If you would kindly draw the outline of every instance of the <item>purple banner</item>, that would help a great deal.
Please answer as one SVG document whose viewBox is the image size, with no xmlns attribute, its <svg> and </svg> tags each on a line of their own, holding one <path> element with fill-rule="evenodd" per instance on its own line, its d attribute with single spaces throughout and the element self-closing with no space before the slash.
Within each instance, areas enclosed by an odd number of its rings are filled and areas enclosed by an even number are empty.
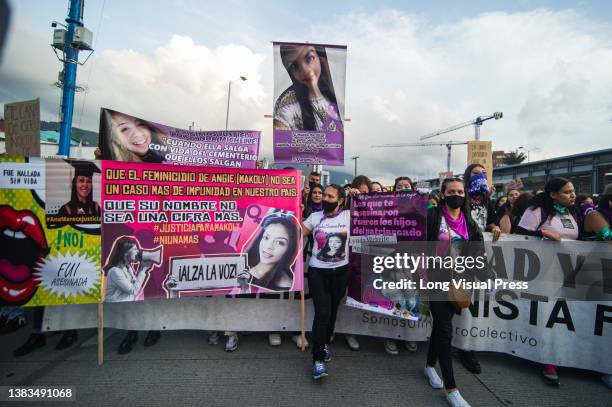
<svg viewBox="0 0 612 407">
<path fill-rule="evenodd" d="M 324 165 L 343 165 L 344 161 L 344 134 L 341 132 L 318 132 L 296 131 L 286 131 L 274 130 L 274 155 L 276 163 L 286 163 Z"/>
<path fill-rule="evenodd" d="M 200 131 L 180 129 L 145 120 L 119 112 L 102 108 L 100 119 L 100 145 L 103 159 L 128 162 L 141 162 L 236 168 L 243 168 L 254 169 L 258 158 L 260 137 L 260 131 Z"/>
</svg>

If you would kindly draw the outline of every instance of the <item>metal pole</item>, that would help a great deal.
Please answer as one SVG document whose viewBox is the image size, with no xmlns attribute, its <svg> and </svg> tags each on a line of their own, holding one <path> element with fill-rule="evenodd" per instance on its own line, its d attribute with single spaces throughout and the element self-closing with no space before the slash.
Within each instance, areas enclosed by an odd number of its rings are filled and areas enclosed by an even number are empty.
<svg viewBox="0 0 612 407">
<path fill-rule="evenodd" d="M 446 146 L 448 151 L 447 152 L 447 172 L 450 172 L 451 160 L 451 148 L 452 148 L 451 144 L 447 144 Z"/>
<path fill-rule="evenodd" d="M 229 108 L 230 104 L 231 88 L 232 81 L 229 81 L 228 90 L 227 106 L 226 115 L 226 120 L 225 129 L 227 132 L 228 128 Z"/>
<path fill-rule="evenodd" d="M 77 26 L 83 26 L 82 21 L 82 0 L 70 0 L 69 16 L 66 20 L 68 24 L 68 29 L 66 37 L 66 41 L 62 97 L 60 135 L 58 155 L 69 156 L 70 150 L 71 131 L 74 106 L 74 102 L 78 56 L 78 48 L 73 48 L 72 44 L 74 37 L 74 31 Z"/>
<path fill-rule="evenodd" d="M 475 130 L 475 140 L 480 140 L 480 128 L 481 124 L 480 123 L 476 123 L 474 124 Z"/>
</svg>

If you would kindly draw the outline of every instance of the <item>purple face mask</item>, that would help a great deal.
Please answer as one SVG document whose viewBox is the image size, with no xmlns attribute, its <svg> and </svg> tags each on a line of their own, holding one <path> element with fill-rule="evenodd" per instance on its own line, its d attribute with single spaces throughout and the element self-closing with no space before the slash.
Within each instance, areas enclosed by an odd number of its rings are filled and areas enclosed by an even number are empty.
<svg viewBox="0 0 612 407">
<path fill-rule="evenodd" d="M 596 206 L 593 204 L 581 204 L 580 207 L 580 211 L 582 216 L 584 217 L 589 213 L 594 210 Z"/>
<path fill-rule="evenodd" d="M 478 194 L 482 192 L 490 193 L 491 191 L 487 183 L 487 177 L 485 173 L 477 173 L 470 177 L 470 187 L 469 191 L 468 191 L 470 195 L 474 195 Z"/>
</svg>

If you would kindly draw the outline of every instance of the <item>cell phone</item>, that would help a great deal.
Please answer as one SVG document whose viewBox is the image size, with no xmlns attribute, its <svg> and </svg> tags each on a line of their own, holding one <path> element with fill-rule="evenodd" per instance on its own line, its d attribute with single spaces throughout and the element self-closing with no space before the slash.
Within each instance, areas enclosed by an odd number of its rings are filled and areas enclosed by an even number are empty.
<svg viewBox="0 0 612 407">
<path fill-rule="evenodd" d="M 316 183 L 313 181 L 309 181 L 309 188 L 312 189 L 315 185 Z"/>
</svg>

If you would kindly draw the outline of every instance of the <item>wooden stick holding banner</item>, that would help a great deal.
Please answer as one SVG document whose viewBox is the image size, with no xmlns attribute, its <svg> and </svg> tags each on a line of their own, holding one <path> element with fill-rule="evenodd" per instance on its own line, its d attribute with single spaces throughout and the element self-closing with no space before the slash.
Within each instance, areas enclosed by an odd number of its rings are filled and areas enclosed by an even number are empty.
<svg viewBox="0 0 612 407">
<path fill-rule="evenodd" d="M 305 344 L 306 340 L 305 335 L 305 294 L 303 289 L 300 293 L 301 294 L 300 301 L 300 308 L 301 318 L 300 322 L 301 334 L 301 351 L 304 352 L 305 350 Z"/>
<path fill-rule="evenodd" d="M 104 337 L 103 330 L 104 320 L 103 303 L 99 303 L 97 309 L 98 334 L 98 365 L 101 366 L 104 361 Z"/>
</svg>

